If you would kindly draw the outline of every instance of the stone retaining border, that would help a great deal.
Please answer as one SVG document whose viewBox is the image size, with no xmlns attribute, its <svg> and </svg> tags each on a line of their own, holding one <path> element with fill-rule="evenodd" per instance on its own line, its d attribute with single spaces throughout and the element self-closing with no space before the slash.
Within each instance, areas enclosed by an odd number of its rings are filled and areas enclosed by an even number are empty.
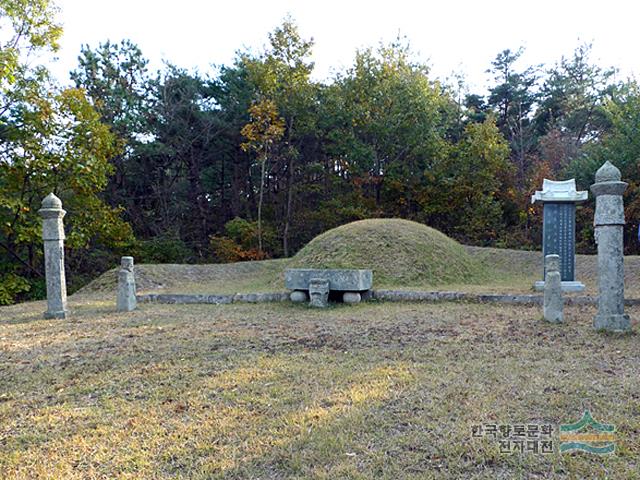
<svg viewBox="0 0 640 480">
<path fill-rule="evenodd" d="M 259 293 L 237 294 L 220 295 L 216 294 L 155 294 L 137 295 L 138 302 L 149 303 L 172 304 L 214 304 L 218 305 L 222 304 L 241 303 L 260 303 L 285 301 L 289 299 L 289 292 L 280 292 L 276 293 Z"/>
<path fill-rule="evenodd" d="M 430 302 L 459 301 L 477 303 L 492 303 L 542 305 L 544 296 L 527 294 L 478 294 L 450 291 L 415 291 L 393 290 L 371 290 L 371 298 L 382 301 L 405 302 Z M 137 301 L 144 303 L 177 304 L 216 304 L 281 302 L 289 300 L 289 292 L 277 292 L 275 293 L 254 293 L 221 295 L 211 294 L 155 294 L 137 295 Z M 597 297 L 587 296 L 564 296 L 565 305 L 597 305 Z M 625 299 L 626 306 L 640 305 L 640 299 Z"/>
<path fill-rule="evenodd" d="M 539 295 L 521 294 L 477 294 L 461 292 L 441 291 L 408 291 L 386 290 L 377 290 L 373 292 L 373 298 L 384 301 L 427 301 L 431 302 L 448 301 L 463 301 L 475 303 L 489 303 L 522 304 L 541 305 L 543 302 L 543 296 Z M 566 304 L 590 304 L 596 301 L 590 297 L 565 297 Z"/>
</svg>

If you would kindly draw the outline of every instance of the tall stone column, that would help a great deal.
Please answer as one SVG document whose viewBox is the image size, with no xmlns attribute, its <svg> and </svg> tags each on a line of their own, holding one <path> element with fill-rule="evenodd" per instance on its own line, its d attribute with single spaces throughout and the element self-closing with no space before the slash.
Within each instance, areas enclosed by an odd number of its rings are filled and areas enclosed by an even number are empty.
<svg viewBox="0 0 640 480">
<path fill-rule="evenodd" d="M 624 287 L 623 246 L 624 208 L 622 195 L 628 184 L 621 181 L 621 172 L 608 161 L 596 172 L 595 179 L 596 183 L 591 186 L 591 191 L 596 199 L 596 208 L 594 220 L 595 236 L 598 252 L 598 286 L 599 290 L 598 307 L 598 312 L 594 320 L 594 327 L 599 330 L 616 331 L 626 331 L 631 330 L 629 316 L 624 314 Z"/>
<path fill-rule="evenodd" d="M 47 310 L 44 314 L 44 318 L 66 318 L 68 314 L 64 258 L 64 244 L 65 234 L 62 220 L 66 213 L 62 208 L 62 201 L 51 192 L 42 202 L 42 208 L 38 211 L 43 220 L 43 231 L 45 266 L 47 298 Z"/>
</svg>

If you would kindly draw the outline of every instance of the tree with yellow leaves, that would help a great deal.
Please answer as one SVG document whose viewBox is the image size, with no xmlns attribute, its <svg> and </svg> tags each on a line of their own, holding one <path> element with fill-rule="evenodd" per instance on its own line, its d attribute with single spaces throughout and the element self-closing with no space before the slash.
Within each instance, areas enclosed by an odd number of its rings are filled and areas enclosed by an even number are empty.
<svg viewBox="0 0 640 480">
<path fill-rule="evenodd" d="M 246 152 L 254 151 L 260 164 L 261 171 L 260 180 L 258 208 L 257 213 L 259 250 L 262 254 L 262 210 L 264 195 L 264 187 L 267 169 L 267 165 L 273 146 L 282 138 L 285 128 L 285 122 L 278 114 L 278 110 L 276 104 L 272 100 L 264 99 L 257 102 L 253 103 L 249 109 L 250 121 L 242 128 L 241 133 L 246 140 L 241 145 L 242 150 Z"/>
</svg>

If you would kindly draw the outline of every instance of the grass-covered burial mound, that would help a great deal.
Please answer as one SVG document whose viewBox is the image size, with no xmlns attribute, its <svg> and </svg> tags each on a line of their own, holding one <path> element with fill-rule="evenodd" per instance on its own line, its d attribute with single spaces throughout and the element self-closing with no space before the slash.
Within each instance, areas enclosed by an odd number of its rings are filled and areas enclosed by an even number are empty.
<svg viewBox="0 0 640 480">
<path fill-rule="evenodd" d="M 438 231 L 419 223 L 397 219 L 371 219 L 350 223 L 328 231 L 316 237 L 292 258 L 225 264 L 193 265 L 160 265 L 138 264 L 135 268 L 138 293 L 156 293 L 225 294 L 229 293 L 282 291 L 284 286 L 284 271 L 288 268 L 366 268 L 374 271 L 374 288 L 431 289 L 478 290 L 482 292 L 509 291 L 528 292 L 539 271 L 540 253 L 465 247 Z M 117 281 L 117 266 L 82 289 L 80 293 L 115 292 Z"/>
<path fill-rule="evenodd" d="M 374 285 L 435 285 L 465 283 L 471 283 L 479 279 L 482 269 L 479 262 L 469 254 L 462 245 L 436 230 L 419 223 L 398 219 L 371 219 L 350 223 L 328 231 L 316 237 L 303 248 L 292 260 L 291 266 L 301 268 L 362 268 L 374 270 Z"/>
</svg>

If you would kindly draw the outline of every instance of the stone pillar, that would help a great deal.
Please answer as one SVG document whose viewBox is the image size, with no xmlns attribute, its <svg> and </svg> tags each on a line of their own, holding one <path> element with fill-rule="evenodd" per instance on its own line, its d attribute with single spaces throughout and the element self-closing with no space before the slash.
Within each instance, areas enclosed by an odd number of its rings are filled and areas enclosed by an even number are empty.
<svg viewBox="0 0 640 480">
<path fill-rule="evenodd" d="M 135 309 L 137 305 L 135 280 L 134 273 L 134 261 L 133 257 L 127 256 L 121 257 L 121 268 L 118 274 L 117 308 L 118 311 L 131 311 Z"/>
<path fill-rule="evenodd" d="M 560 256 L 555 254 L 545 256 L 545 265 L 546 277 L 544 287 L 544 299 L 543 314 L 546 321 L 554 323 L 560 323 L 564 321 L 563 314 L 563 304 L 560 269 Z"/>
<path fill-rule="evenodd" d="M 596 172 L 595 179 L 596 183 L 591 186 L 591 191 L 596 199 L 596 208 L 594 220 L 595 236 L 598 252 L 598 286 L 599 290 L 598 307 L 598 312 L 594 320 L 594 327 L 599 330 L 616 331 L 629 331 L 631 327 L 629 316 L 624 314 L 624 289 L 623 244 L 624 208 L 622 195 L 628 184 L 621 181 L 621 172 L 608 161 Z"/>
<path fill-rule="evenodd" d="M 38 211 L 43 219 L 43 232 L 47 301 L 47 310 L 44 314 L 44 318 L 66 318 L 68 314 L 64 258 L 64 244 L 65 234 L 62 220 L 66 213 L 62 208 L 62 201 L 51 192 L 42 202 L 42 208 Z"/>
<path fill-rule="evenodd" d="M 583 291 L 585 285 L 575 279 L 575 213 L 577 203 L 587 200 L 588 192 L 576 190 L 575 179 L 563 181 L 555 181 L 544 179 L 543 184 L 543 189 L 532 194 L 532 203 L 538 202 L 543 203 L 543 266 L 547 255 L 556 254 L 560 256 L 560 270 L 562 291 Z M 536 282 L 533 287 L 537 290 L 544 290 L 544 280 Z M 543 268 L 543 279 L 546 279 L 546 272 Z"/>
</svg>

